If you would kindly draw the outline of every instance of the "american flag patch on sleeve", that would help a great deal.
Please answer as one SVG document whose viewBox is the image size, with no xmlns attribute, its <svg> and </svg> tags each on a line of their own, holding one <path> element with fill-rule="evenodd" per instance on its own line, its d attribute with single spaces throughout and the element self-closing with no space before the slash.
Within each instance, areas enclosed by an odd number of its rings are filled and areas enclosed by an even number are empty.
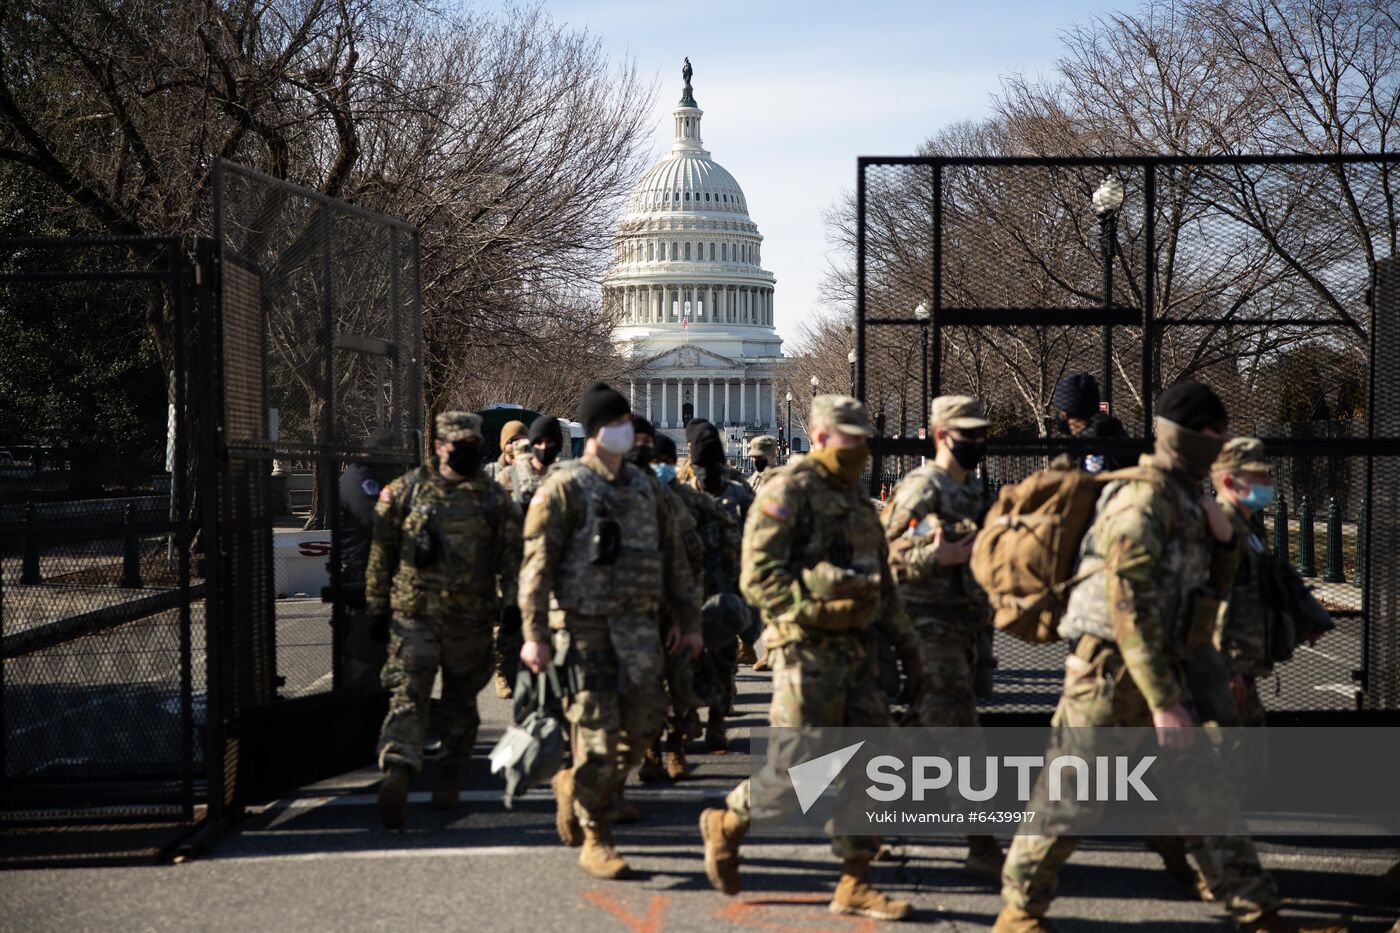
<svg viewBox="0 0 1400 933">
<path fill-rule="evenodd" d="M 763 503 L 761 507 L 762 514 L 775 521 L 786 522 L 788 518 L 788 513 L 785 507 L 775 501 L 770 500 Z"/>
</svg>

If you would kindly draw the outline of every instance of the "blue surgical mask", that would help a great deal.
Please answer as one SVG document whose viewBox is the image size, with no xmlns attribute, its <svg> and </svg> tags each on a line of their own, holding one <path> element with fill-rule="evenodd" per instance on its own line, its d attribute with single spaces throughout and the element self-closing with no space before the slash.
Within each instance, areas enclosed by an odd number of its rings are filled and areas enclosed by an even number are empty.
<svg viewBox="0 0 1400 933">
<path fill-rule="evenodd" d="M 651 465 L 654 473 L 663 484 L 669 484 L 675 479 L 677 472 L 676 465 L 667 463 L 654 463 Z"/>
<path fill-rule="evenodd" d="M 1240 503 L 1254 511 L 1262 510 L 1267 507 L 1275 500 L 1275 487 L 1271 485 L 1256 485 L 1251 486 L 1249 494 L 1240 498 Z"/>
</svg>

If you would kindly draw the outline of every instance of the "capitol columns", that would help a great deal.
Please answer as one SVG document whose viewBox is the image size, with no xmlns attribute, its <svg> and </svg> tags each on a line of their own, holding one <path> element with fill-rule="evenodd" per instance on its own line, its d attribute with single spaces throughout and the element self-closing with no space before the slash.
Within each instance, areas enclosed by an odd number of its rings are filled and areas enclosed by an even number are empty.
<svg viewBox="0 0 1400 933">
<path fill-rule="evenodd" d="M 714 385 L 715 381 L 713 376 L 708 378 L 708 397 L 707 417 L 712 423 L 719 424 L 715 417 L 715 409 L 714 402 L 715 398 L 714 389 Z"/>
</svg>

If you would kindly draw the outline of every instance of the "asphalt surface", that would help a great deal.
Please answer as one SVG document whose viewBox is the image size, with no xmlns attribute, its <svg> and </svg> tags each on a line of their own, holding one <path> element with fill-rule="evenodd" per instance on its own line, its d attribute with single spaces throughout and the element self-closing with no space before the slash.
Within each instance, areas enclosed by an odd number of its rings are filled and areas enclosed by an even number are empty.
<svg viewBox="0 0 1400 933">
<path fill-rule="evenodd" d="M 596 931 L 606 933 L 712 933 L 718 930 L 757 929 L 785 933 L 874 930 L 878 922 L 833 916 L 826 909 L 838 867 L 823 841 L 754 835 L 744 844 L 744 894 L 731 899 L 712 891 L 704 877 L 696 822 L 700 809 L 718 800 L 748 770 L 747 728 L 764 725 L 768 681 L 752 672 L 742 674 L 730 754 L 693 754 L 694 778 L 674 785 L 629 785 L 628 794 L 645 821 L 617 829 L 618 842 L 637 874 L 633 880 L 603 883 L 583 874 L 554 836 L 551 799 L 538 791 L 507 812 L 500 803 L 500 782 L 488 773 L 484 755 L 505 726 L 510 708 L 487 688 L 480 699 L 486 724 L 465 781 L 464 807 L 448 815 L 427 808 L 432 769 L 416 781 L 406 831 L 389 833 L 378 827 L 373 795 L 378 774 L 366 768 L 310 787 L 252 812 L 210 855 L 184 863 L 150 867 L 17 871 L 0 874 L 0 929 L 20 931 L 307 930 L 389 930 Z M 1064 870 L 1053 916 L 1064 931 L 1229 929 L 1216 907 L 1194 901 L 1164 874 L 1157 859 L 1131 840 L 1088 841 Z M 1314 845 L 1261 844 L 1265 864 L 1276 873 L 1282 890 L 1306 912 L 1350 915 L 1353 930 L 1387 931 L 1400 915 L 1377 896 L 1375 880 L 1397 856 L 1394 847 L 1372 843 L 1343 849 L 1321 839 Z M 909 844 L 894 839 L 896 859 L 877 865 L 872 878 L 886 892 L 913 900 L 917 913 L 912 928 L 944 931 L 987 929 L 1001 906 L 996 889 L 962 874 L 963 846 L 956 840 Z"/>
</svg>

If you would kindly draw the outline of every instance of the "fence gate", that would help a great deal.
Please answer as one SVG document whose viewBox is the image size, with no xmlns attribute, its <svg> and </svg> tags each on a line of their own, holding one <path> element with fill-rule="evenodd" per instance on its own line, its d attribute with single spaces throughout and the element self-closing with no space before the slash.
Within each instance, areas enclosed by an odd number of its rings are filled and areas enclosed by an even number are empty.
<svg viewBox="0 0 1400 933">
<path fill-rule="evenodd" d="M 191 543 L 198 530 L 194 509 L 202 476 L 192 442 L 197 416 L 190 375 L 195 335 L 190 312 L 196 277 L 174 238 L 0 240 L 0 520 L 0 684 L 0 865 L 156 858 L 191 828 L 204 793 L 202 744 L 206 723 L 205 707 L 203 583 L 192 570 Z"/>
<path fill-rule="evenodd" d="M 856 390 L 884 426 L 875 447 L 871 484 L 932 452 L 932 442 L 918 439 L 933 395 L 959 393 L 985 399 L 993 425 L 983 477 L 992 494 L 1063 452 L 1083 455 L 1088 444 L 1057 433 L 1050 399 L 1059 377 L 1074 370 L 1092 372 L 1102 385 L 1103 408 L 1121 421 L 1128 437 L 1092 443 L 1112 454 L 1133 458 L 1150 447 L 1154 403 L 1163 388 L 1184 377 L 1209 383 L 1228 404 L 1234 434 L 1262 437 L 1278 478 L 1279 502 L 1265 516 L 1276 551 L 1286 551 L 1339 622 L 1339 631 L 1297 653 L 1262 690 L 1274 713 L 1400 709 L 1400 568 L 1394 558 L 1400 539 L 1400 400 L 1400 275 L 1396 269 L 1400 155 L 1373 156 L 1058 158 L 869 157 L 858 160 L 856 267 Z M 998 635 L 997 693 L 992 711 L 1043 713 L 1059 695 L 1063 646 L 1032 647 Z"/>
<path fill-rule="evenodd" d="M 340 577 L 339 542 L 330 531 L 339 512 L 337 476 L 350 461 L 363 460 L 408 466 L 420 460 L 421 389 L 418 236 L 415 228 L 222 161 L 216 168 L 214 241 L 208 255 L 214 274 L 204 372 L 221 430 L 205 434 L 206 453 L 217 466 L 217 492 L 205 503 L 204 518 L 217 548 L 209 563 L 210 616 L 220 635 L 211 646 L 211 675 L 220 685 L 217 716 L 227 729 L 220 742 L 219 798 L 236 804 L 369 763 L 386 700 L 382 690 L 350 686 L 342 665 L 351 607 Z M 313 574 L 291 573 L 295 556 L 308 554 Z"/>
</svg>

